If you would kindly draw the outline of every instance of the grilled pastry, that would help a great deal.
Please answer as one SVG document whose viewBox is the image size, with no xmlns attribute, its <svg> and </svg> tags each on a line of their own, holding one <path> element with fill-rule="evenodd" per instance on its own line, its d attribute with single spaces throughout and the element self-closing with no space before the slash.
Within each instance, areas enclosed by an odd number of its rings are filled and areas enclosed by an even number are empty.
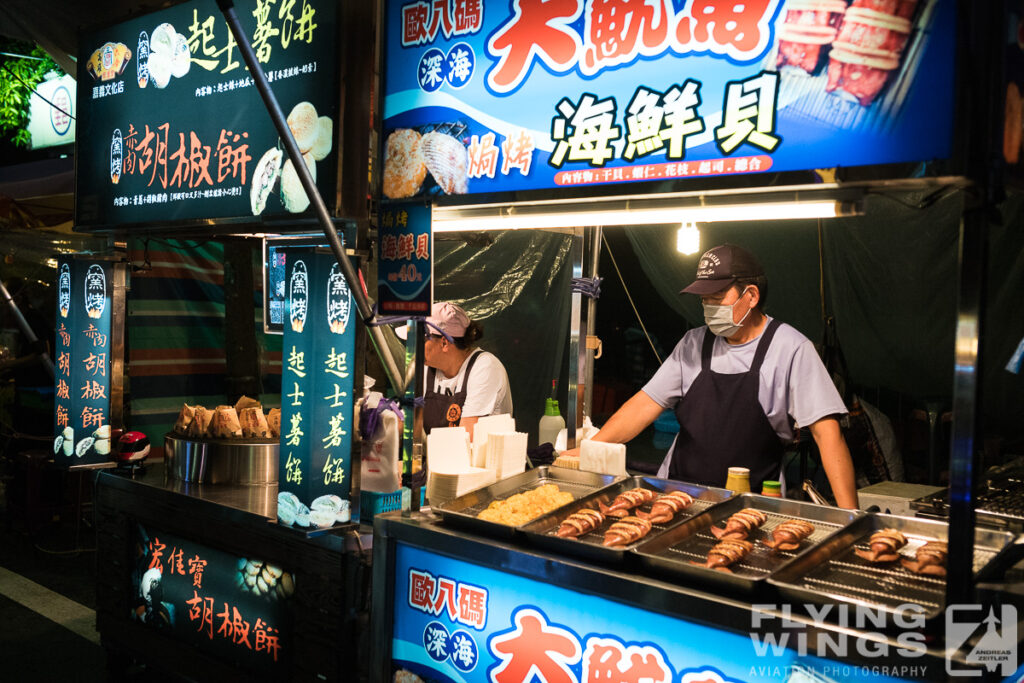
<svg viewBox="0 0 1024 683">
<path fill-rule="evenodd" d="M 418 192 L 427 172 L 427 168 L 422 150 L 420 133 L 411 129 L 399 129 L 390 134 L 386 142 L 382 191 L 386 197 L 393 199 L 410 197 Z"/>
<path fill-rule="evenodd" d="M 465 146 L 462 142 L 450 135 L 433 131 L 423 136 L 421 143 L 423 156 L 427 168 L 437 183 L 446 194 L 465 194 L 468 190 L 467 165 L 467 151 Z"/>
<path fill-rule="evenodd" d="M 814 524 L 801 520 L 786 520 L 772 530 L 772 540 L 762 540 L 761 542 L 776 551 L 789 551 L 797 549 L 802 541 L 814 532 Z"/>
<path fill-rule="evenodd" d="M 605 534 L 603 545 L 610 547 L 623 546 L 631 544 L 643 538 L 652 528 L 652 524 L 648 521 L 635 516 L 627 516 L 611 525 Z"/>
<path fill-rule="evenodd" d="M 647 513 L 638 510 L 636 514 L 640 517 L 648 520 L 655 524 L 668 523 L 680 512 L 690 506 L 694 501 L 693 497 L 684 491 L 672 491 L 657 498 L 652 505 L 651 511 Z"/>
<path fill-rule="evenodd" d="M 910 560 L 906 558 L 899 558 L 903 567 L 915 573 L 942 577 L 946 576 L 946 563 L 948 555 L 948 543 L 940 541 L 928 541 L 916 551 L 916 560 Z"/>
<path fill-rule="evenodd" d="M 651 501 L 657 496 L 653 490 L 638 487 L 633 489 L 628 490 L 619 495 L 613 500 L 611 505 L 606 505 L 599 501 L 598 504 L 602 512 L 609 516 L 622 518 L 627 516 L 631 510 Z"/>
<path fill-rule="evenodd" d="M 741 561 L 753 548 L 753 543 L 743 539 L 728 539 L 720 542 L 710 549 L 705 563 L 691 562 L 692 564 L 712 569 L 731 573 L 729 566 Z"/>
<path fill-rule="evenodd" d="M 593 531 L 599 527 L 605 520 L 605 515 L 596 509 L 584 508 L 568 516 L 561 524 L 556 532 L 556 536 L 564 538 L 577 538 Z"/>
<path fill-rule="evenodd" d="M 908 543 L 906 538 L 900 531 L 888 528 L 874 532 L 869 540 L 869 550 L 856 550 L 857 555 L 871 562 L 881 563 L 896 561 L 899 557 L 898 550 Z"/>
<path fill-rule="evenodd" d="M 767 521 L 767 516 L 761 511 L 751 508 L 746 508 L 734 514 L 726 520 L 725 528 L 711 527 L 711 531 L 718 539 L 746 539 L 750 532 L 759 527 Z"/>
</svg>

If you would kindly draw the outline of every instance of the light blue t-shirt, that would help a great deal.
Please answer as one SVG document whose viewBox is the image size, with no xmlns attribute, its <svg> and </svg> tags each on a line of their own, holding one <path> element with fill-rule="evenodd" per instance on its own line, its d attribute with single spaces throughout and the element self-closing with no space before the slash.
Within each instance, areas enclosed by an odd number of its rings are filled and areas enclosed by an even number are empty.
<svg viewBox="0 0 1024 683">
<path fill-rule="evenodd" d="M 776 331 L 761 367 L 758 400 L 774 430 L 783 442 L 793 439 L 793 425 L 807 426 L 827 416 L 847 413 L 846 408 L 827 371 L 809 339 L 783 322 Z M 674 409 L 677 403 L 687 392 L 700 371 L 702 346 L 708 330 L 705 326 L 687 332 L 652 378 L 643 388 L 643 392 L 665 409 Z M 711 370 L 718 373 L 734 374 L 748 371 L 753 361 L 760 335 L 753 340 L 733 346 L 722 338 L 716 338 L 712 349 Z M 666 477 L 673 444 L 658 473 L 659 477 Z"/>
</svg>

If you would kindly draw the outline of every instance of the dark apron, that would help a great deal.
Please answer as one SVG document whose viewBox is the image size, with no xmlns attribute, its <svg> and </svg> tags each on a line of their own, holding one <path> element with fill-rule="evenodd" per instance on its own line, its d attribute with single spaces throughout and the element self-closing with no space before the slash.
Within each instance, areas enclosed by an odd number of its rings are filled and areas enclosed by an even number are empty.
<svg viewBox="0 0 1024 683">
<path fill-rule="evenodd" d="M 751 491 L 760 494 L 764 479 L 775 479 L 780 469 L 784 447 L 758 401 L 759 387 L 759 371 L 779 323 L 773 319 L 767 326 L 759 341 L 752 364 L 747 372 L 732 374 L 715 373 L 710 368 L 715 335 L 707 329 L 701 353 L 701 369 L 688 391 L 674 409 L 681 428 L 671 455 L 669 476 L 673 479 L 720 487 L 725 486 L 729 466 L 749 467 Z"/>
<path fill-rule="evenodd" d="M 480 352 L 474 352 L 470 358 L 461 382 L 454 394 L 449 395 L 434 392 L 436 368 L 429 368 L 427 375 L 423 409 L 423 425 L 425 432 L 429 434 L 432 428 L 439 427 L 452 427 L 459 426 L 466 397 L 466 390 L 471 372 Z"/>
</svg>

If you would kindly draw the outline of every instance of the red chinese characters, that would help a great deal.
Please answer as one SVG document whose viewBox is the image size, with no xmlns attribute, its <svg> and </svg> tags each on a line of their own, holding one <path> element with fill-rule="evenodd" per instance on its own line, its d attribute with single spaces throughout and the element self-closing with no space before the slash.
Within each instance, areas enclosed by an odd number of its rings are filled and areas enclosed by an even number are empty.
<svg viewBox="0 0 1024 683">
<path fill-rule="evenodd" d="M 512 631 L 492 638 L 489 646 L 492 652 L 502 663 L 490 673 L 493 683 L 517 683 L 528 680 L 534 673 L 547 683 L 577 683 L 570 667 L 580 661 L 581 655 L 580 643 L 571 632 L 549 624 L 544 614 L 532 609 L 523 609 L 515 614 L 515 626 Z"/>
<path fill-rule="evenodd" d="M 537 60 L 553 73 L 565 73 L 577 68 L 584 76 L 592 76 L 606 69 L 631 62 L 639 56 L 656 57 L 669 52 L 679 54 L 705 52 L 741 61 L 754 61 L 769 47 L 770 23 L 780 4 L 780 0 L 748 0 L 744 2 L 722 2 L 718 0 L 694 0 L 680 9 L 670 0 L 520 0 L 513 4 L 514 14 L 498 26 L 487 45 L 487 54 L 496 62 L 487 73 L 487 85 L 494 92 L 504 94 L 514 91 L 523 83 Z M 582 36 L 574 24 L 583 15 Z"/>
<path fill-rule="evenodd" d="M 435 40 L 440 32 L 446 38 L 473 33 L 481 29 L 483 17 L 483 0 L 419 0 L 403 6 L 401 10 L 401 43 L 406 47 L 425 44 Z"/>
<path fill-rule="evenodd" d="M 462 623 L 477 629 L 483 629 L 486 624 L 488 593 L 486 589 L 469 584 L 455 581 L 445 577 L 435 577 L 428 572 L 422 572 L 411 569 L 408 600 L 410 606 L 423 612 L 436 616 L 445 613 L 452 622 Z"/>
<path fill-rule="evenodd" d="M 672 683 L 672 670 L 659 650 L 650 646 L 627 645 L 615 639 L 594 637 L 587 640 L 586 649 L 583 655 L 583 671 L 582 682 L 589 683 L 612 681 L 619 683 L 640 683 L 645 680 L 654 683 Z"/>
<path fill-rule="evenodd" d="M 124 176 L 140 175 L 147 179 L 147 186 L 159 185 L 163 189 L 173 189 L 211 187 L 234 181 L 243 187 L 247 182 L 247 165 L 252 159 L 249 149 L 247 131 L 237 132 L 221 128 L 215 146 L 204 142 L 195 131 L 171 132 L 169 123 L 164 123 L 152 130 L 148 124 L 143 124 L 142 135 L 131 123 L 126 136 L 122 170 Z"/>
</svg>

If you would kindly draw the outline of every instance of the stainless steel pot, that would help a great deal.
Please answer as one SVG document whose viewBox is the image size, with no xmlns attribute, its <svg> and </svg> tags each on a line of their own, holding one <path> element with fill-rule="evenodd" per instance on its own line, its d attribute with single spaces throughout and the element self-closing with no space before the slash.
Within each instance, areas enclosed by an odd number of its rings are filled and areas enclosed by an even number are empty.
<svg viewBox="0 0 1024 683">
<path fill-rule="evenodd" d="M 278 480 L 279 444 L 278 440 L 256 439 L 192 439 L 168 432 L 165 436 L 165 452 L 166 470 L 170 478 L 191 483 L 257 485 L 276 484 Z"/>
</svg>

